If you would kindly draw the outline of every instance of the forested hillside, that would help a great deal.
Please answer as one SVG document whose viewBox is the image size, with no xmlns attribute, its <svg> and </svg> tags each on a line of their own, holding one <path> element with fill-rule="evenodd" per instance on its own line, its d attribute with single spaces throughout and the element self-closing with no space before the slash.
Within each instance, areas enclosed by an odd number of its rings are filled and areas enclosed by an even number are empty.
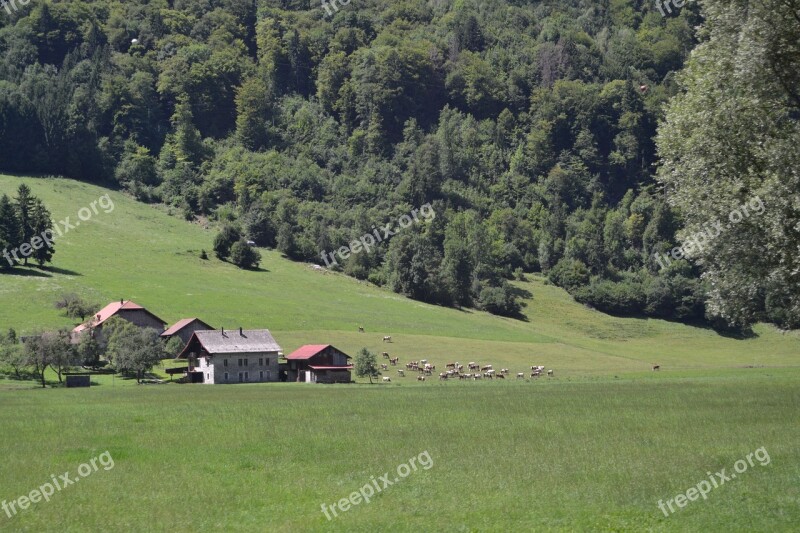
<svg viewBox="0 0 800 533">
<path fill-rule="evenodd" d="M 353 1 L 346 5 L 285 0 L 33 1 L 0 17 L 0 170 L 22 173 L 51 173 L 99 183 L 114 183 L 144 202 L 163 202 L 179 208 L 187 219 L 233 226 L 245 237 L 295 259 L 326 264 L 323 256 L 430 203 L 436 217 L 410 226 L 368 251 L 353 254 L 332 267 L 427 302 L 479 308 L 514 317 L 520 313 L 519 297 L 506 281 L 526 271 L 542 271 L 581 301 L 608 312 L 695 321 L 709 319 L 744 325 L 764 314 L 732 319 L 715 305 L 706 310 L 707 289 L 698 266 L 679 258 L 665 267 L 654 254 L 674 249 L 683 220 L 656 179 L 656 131 L 670 97 L 679 93 L 677 74 L 699 39 L 700 5 L 692 2 L 663 16 L 654 3 L 635 1 Z M 786 312 L 768 315 L 778 323 L 791 323 Z"/>
</svg>

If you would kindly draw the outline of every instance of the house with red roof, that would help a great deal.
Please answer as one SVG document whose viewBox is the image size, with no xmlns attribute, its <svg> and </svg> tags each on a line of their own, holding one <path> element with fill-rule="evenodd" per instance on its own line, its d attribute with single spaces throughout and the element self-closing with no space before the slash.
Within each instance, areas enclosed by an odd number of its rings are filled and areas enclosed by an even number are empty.
<svg viewBox="0 0 800 533">
<path fill-rule="evenodd" d="M 168 340 L 174 337 L 180 338 L 185 346 L 189 341 L 195 331 L 201 331 L 214 330 L 214 328 L 198 318 L 187 318 L 180 320 L 162 333 L 161 337 Z"/>
<path fill-rule="evenodd" d="M 287 364 L 288 380 L 293 381 L 315 383 L 348 383 L 352 382 L 351 372 L 353 368 L 349 361 L 352 357 L 331 345 L 305 345 L 286 356 Z"/>
<path fill-rule="evenodd" d="M 78 326 L 71 331 L 74 340 L 87 331 L 93 333 L 98 342 L 102 342 L 103 338 L 103 325 L 111 318 L 117 316 L 141 328 L 151 328 L 156 330 L 160 333 L 166 328 L 166 322 L 143 307 L 130 300 L 121 300 L 118 302 L 112 302 L 99 311 L 85 323 Z"/>
</svg>

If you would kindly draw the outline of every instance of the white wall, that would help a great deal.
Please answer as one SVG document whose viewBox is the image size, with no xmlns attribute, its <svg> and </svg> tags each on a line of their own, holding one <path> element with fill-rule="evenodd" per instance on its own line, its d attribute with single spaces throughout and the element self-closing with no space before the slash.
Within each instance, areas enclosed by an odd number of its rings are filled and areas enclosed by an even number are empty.
<svg viewBox="0 0 800 533">
<path fill-rule="evenodd" d="M 247 372 L 247 383 L 269 382 L 277 382 L 279 378 L 279 360 L 278 352 L 256 353 L 216 354 L 210 358 L 209 369 L 203 369 L 205 378 L 210 374 L 210 379 L 206 383 L 214 384 L 239 383 L 239 372 Z M 246 358 L 248 365 L 243 365 Z M 224 373 L 228 374 L 226 381 Z M 238 365 L 242 359 L 242 366 Z M 262 380 L 260 373 L 264 373 Z M 263 364 L 259 365 L 260 358 Z M 227 366 L 224 364 L 227 359 Z"/>
</svg>

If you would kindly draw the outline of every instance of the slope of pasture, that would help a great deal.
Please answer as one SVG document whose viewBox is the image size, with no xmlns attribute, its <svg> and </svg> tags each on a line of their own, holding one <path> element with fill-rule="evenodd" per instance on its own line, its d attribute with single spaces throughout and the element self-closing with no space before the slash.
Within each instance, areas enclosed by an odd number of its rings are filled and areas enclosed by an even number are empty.
<svg viewBox="0 0 800 533">
<path fill-rule="evenodd" d="M 497 317 L 479 311 L 449 309 L 420 303 L 345 276 L 283 259 L 277 252 L 262 250 L 263 260 L 260 271 L 242 271 L 213 257 L 211 250 L 214 231 L 169 215 L 164 208 L 141 204 L 119 193 L 69 179 L 0 176 L 0 193 L 12 194 L 22 181 L 47 203 L 57 221 L 69 216 L 74 224 L 79 210 L 108 193 L 115 204 L 112 213 L 100 212 L 58 240 L 54 264 L 45 270 L 20 268 L 0 275 L 0 328 L 14 327 L 22 332 L 74 325 L 53 308 L 53 302 L 63 292 L 75 292 L 101 304 L 120 298 L 136 300 L 169 322 L 196 315 L 216 326 L 271 329 L 287 352 L 304 343 L 333 343 L 351 353 L 363 346 L 401 356 L 402 360 L 426 357 L 440 364 L 447 360 L 490 362 L 520 371 L 533 362 L 574 373 L 607 373 L 646 370 L 651 362 L 667 368 L 704 368 L 746 366 L 797 366 L 800 345 L 798 333 L 784 335 L 769 326 L 759 325 L 753 338 L 742 340 L 723 337 L 710 330 L 657 320 L 611 317 L 576 304 L 564 291 L 535 276 L 516 285 L 530 292 L 524 320 Z M 380 342 L 383 334 L 394 336 L 391 345 Z M 201 248 L 209 252 L 210 260 L 199 259 Z M 361 324 L 367 333 L 356 333 Z"/>
<path fill-rule="evenodd" d="M 299 384 L 219 386 L 98 387 L 86 390 L 28 390 L 2 396 L 0 444 L 5 456 L 0 465 L 0 500 L 11 501 L 49 481 L 51 474 L 75 473 L 80 465 L 108 450 L 115 462 L 113 469 L 96 472 L 12 518 L 0 512 L 0 530 L 19 531 L 672 531 L 794 531 L 800 519 L 800 448 L 799 369 L 728 369 L 717 375 L 674 378 L 651 373 L 645 378 L 592 378 L 576 384 L 557 378 L 535 382 L 433 383 L 417 386 L 378 385 L 330 386 Z M 398 466 L 427 451 L 434 466 L 417 470 L 373 498 L 328 521 L 321 510 L 387 473 L 392 482 Z M 732 474 L 735 462 L 763 447 L 767 455 L 730 481 L 667 517 L 656 507 L 723 469 Z"/>
</svg>

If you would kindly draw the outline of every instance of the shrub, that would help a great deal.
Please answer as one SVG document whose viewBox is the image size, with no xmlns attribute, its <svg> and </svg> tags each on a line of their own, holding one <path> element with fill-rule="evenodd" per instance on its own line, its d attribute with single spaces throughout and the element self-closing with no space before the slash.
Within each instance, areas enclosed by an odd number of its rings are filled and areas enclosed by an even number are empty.
<svg viewBox="0 0 800 533">
<path fill-rule="evenodd" d="M 230 251 L 231 262 L 239 267 L 244 269 L 257 268 L 261 260 L 261 256 L 259 252 L 248 245 L 246 241 L 242 239 L 234 243 Z"/>
<path fill-rule="evenodd" d="M 571 293 L 577 289 L 586 285 L 589 283 L 590 273 L 585 264 L 579 260 L 563 258 L 549 273 L 548 278 L 556 285 L 565 289 Z"/>
</svg>

